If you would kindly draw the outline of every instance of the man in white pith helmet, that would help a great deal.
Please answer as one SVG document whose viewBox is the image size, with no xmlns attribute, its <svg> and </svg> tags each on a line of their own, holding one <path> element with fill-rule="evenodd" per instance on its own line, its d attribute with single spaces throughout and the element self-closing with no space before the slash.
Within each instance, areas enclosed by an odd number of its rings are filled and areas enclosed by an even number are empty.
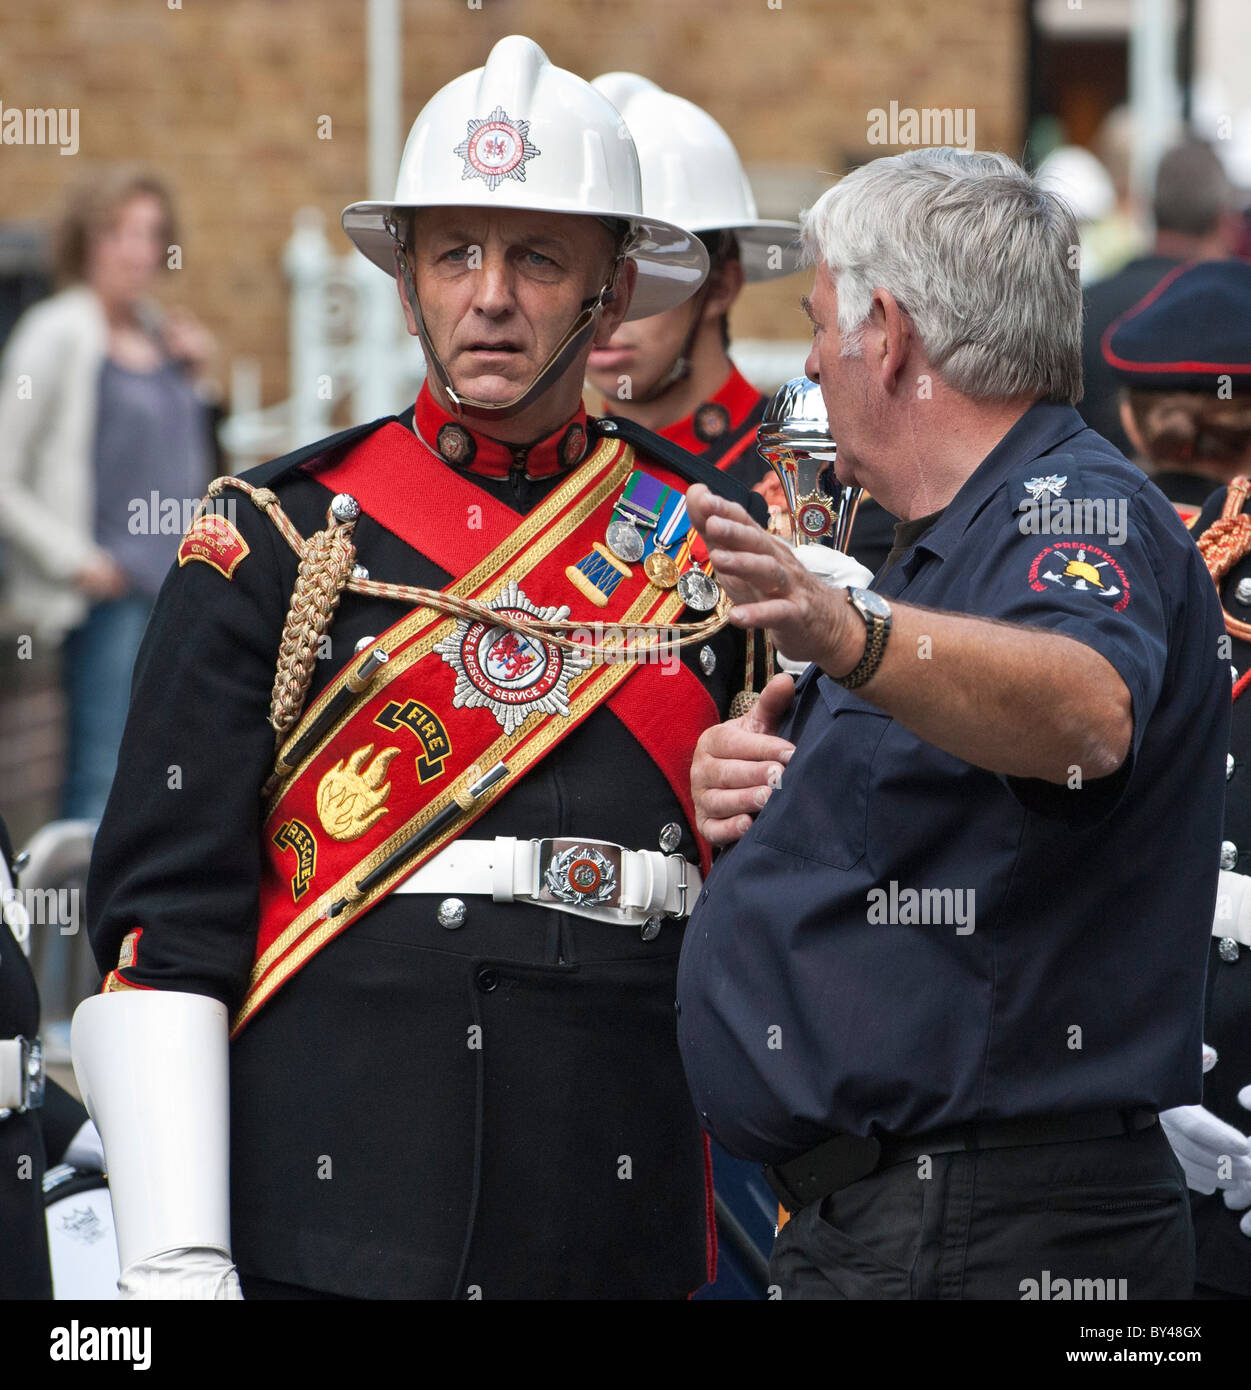
<svg viewBox="0 0 1251 1390">
<path fill-rule="evenodd" d="M 639 153 L 645 210 L 694 230 L 709 252 L 710 276 L 692 297 L 662 313 L 621 326 L 605 346 L 592 349 L 587 377 L 613 414 L 635 420 L 755 486 L 769 471 L 755 449 L 755 434 L 766 399 L 738 370 L 729 356 L 728 314 L 745 284 L 763 282 L 794 273 L 798 267 L 798 222 L 760 220 L 750 186 L 729 135 L 706 111 L 637 74 L 617 71 L 597 77 L 591 84 L 617 106 Z"/>
<path fill-rule="evenodd" d="M 635 73 L 611 71 L 591 83 L 619 109 L 639 154 L 645 211 L 693 230 L 708 250 L 711 271 L 692 297 L 660 314 L 624 322 L 606 345 L 591 350 L 586 377 L 612 415 L 638 422 L 771 497 L 776 484 L 770 468 L 756 448 L 756 433 L 768 398 L 741 373 L 730 357 L 729 315 L 744 286 L 789 276 L 799 269 L 798 222 L 760 219 L 751 186 L 729 134 L 706 110 Z M 890 549 L 893 520 L 871 499 L 863 500 L 849 552 L 873 570 Z"/>
<path fill-rule="evenodd" d="M 106 984 L 75 1016 L 74 1065 L 108 1152 L 125 1294 L 153 1297 L 609 1297 L 682 1297 L 708 1277 L 706 1152 L 678 1062 L 672 1014 L 678 946 L 709 854 L 694 832 L 687 776 L 695 739 L 724 713 L 744 676 L 743 640 L 723 626 L 716 580 L 693 556 L 684 489 L 697 478 L 765 512 L 743 486 L 628 421 L 588 419 L 580 400 L 587 354 L 631 316 L 661 313 L 698 289 L 708 258 L 690 232 L 641 210 L 637 156 L 609 102 L 523 37 L 511 37 L 429 100 L 411 128 L 393 202 L 354 204 L 342 216 L 348 236 L 397 283 L 409 330 L 420 337 L 430 373 L 413 407 L 214 485 L 166 583 L 139 659 L 127 735 L 92 867 L 90 935 Z M 622 635 L 637 625 L 651 641 L 622 656 Z"/>
</svg>

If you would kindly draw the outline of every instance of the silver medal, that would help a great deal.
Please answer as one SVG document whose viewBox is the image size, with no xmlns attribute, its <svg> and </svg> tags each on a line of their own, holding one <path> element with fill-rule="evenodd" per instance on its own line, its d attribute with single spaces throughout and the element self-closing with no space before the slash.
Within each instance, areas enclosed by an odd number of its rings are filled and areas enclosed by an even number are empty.
<svg viewBox="0 0 1251 1390">
<path fill-rule="evenodd" d="M 717 582 L 698 568 L 685 571 L 678 580 L 677 589 L 679 594 L 686 606 L 700 612 L 708 612 L 715 608 L 718 601 L 720 591 Z"/>
<path fill-rule="evenodd" d="M 614 521 L 607 527 L 606 540 L 609 547 L 618 558 L 628 563 L 638 562 L 644 554 L 645 543 L 642 535 L 636 527 L 626 521 Z"/>
</svg>

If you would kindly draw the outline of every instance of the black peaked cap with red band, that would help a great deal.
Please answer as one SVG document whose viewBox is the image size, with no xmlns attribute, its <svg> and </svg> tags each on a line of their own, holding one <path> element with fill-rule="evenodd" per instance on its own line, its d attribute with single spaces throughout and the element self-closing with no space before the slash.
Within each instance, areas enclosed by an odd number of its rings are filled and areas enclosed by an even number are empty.
<svg viewBox="0 0 1251 1390">
<path fill-rule="evenodd" d="M 1101 346 L 1104 359 L 1127 388 L 1157 391 L 1182 391 L 1218 395 L 1251 393 L 1251 265 L 1239 258 L 1186 264 L 1171 271 L 1140 301 L 1124 313 L 1105 331 Z"/>
</svg>

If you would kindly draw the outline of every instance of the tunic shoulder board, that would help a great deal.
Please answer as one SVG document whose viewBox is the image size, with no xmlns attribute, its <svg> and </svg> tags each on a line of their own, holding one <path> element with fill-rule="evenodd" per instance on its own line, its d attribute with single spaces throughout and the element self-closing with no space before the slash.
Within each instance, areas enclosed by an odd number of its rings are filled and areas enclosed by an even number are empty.
<svg viewBox="0 0 1251 1390">
<path fill-rule="evenodd" d="M 768 506 L 763 496 L 754 492 L 732 476 L 633 421 L 618 416 L 597 418 L 588 422 L 590 434 L 594 437 L 615 437 L 623 439 L 637 451 L 652 458 L 691 483 L 703 483 L 713 492 L 743 506 L 762 527 L 768 525 Z"/>
</svg>

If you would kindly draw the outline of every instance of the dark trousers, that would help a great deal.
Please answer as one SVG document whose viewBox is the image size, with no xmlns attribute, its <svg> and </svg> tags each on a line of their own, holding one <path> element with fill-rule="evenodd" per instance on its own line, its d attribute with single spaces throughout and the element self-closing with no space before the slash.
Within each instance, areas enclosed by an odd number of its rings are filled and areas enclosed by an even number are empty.
<svg viewBox="0 0 1251 1390">
<path fill-rule="evenodd" d="M 879 1171 L 796 1213 L 777 1235 L 769 1268 L 774 1297 L 801 1299 L 1117 1299 L 1190 1299 L 1195 1273 L 1194 1239 L 1184 1177 L 1158 1124 L 1135 1134 L 1095 1140 L 933 1155 L 928 1171 L 920 1158 Z"/>
</svg>

